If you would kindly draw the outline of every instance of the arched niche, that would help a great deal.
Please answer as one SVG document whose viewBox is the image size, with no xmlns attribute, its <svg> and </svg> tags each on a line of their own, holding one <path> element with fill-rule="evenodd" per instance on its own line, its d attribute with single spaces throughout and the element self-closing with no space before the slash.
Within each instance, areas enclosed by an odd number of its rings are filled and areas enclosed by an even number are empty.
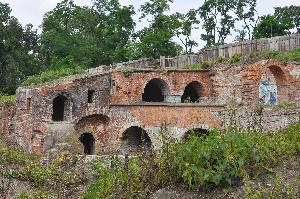
<svg viewBox="0 0 300 199">
<path fill-rule="evenodd" d="M 183 94 L 181 98 L 181 103 L 195 103 L 199 102 L 199 100 L 202 94 L 203 89 L 201 83 L 197 81 L 192 81 L 186 86 Z"/>
<path fill-rule="evenodd" d="M 122 153 L 129 154 L 134 154 L 141 151 L 149 151 L 151 150 L 152 142 L 149 136 L 146 131 L 142 128 L 137 126 L 133 126 L 131 127 L 130 127 L 123 132 L 121 139 L 121 144 L 120 149 Z"/>
<path fill-rule="evenodd" d="M 147 83 L 144 89 L 142 96 L 142 101 L 145 102 L 165 102 L 167 96 L 169 92 L 169 87 L 167 83 L 163 80 L 159 78 L 154 78 Z"/>
</svg>

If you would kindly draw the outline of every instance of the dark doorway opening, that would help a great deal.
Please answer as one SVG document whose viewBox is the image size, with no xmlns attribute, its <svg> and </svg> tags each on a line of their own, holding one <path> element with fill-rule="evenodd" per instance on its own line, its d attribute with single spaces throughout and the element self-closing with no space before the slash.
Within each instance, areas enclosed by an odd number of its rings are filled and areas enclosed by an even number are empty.
<svg viewBox="0 0 300 199">
<path fill-rule="evenodd" d="M 166 95 L 168 91 L 168 87 L 166 83 L 163 80 L 159 79 L 151 79 L 147 84 L 142 95 L 142 100 L 145 102 L 164 102 L 165 100 L 165 95 Z"/>
<path fill-rule="evenodd" d="M 56 97 L 53 101 L 53 109 L 52 120 L 55 121 L 64 121 L 65 107 L 65 106 L 67 99 L 65 96 L 60 96 Z"/>
<path fill-rule="evenodd" d="M 95 153 L 95 140 L 94 136 L 90 133 L 83 133 L 80 137 L 79 139 L 80 141 L 84 146 L 84 154 L 87 155 L 94 155 Z"/>
<path fill-rule="evenodd" d="M 88 103 L 93 103 L 93 101 L 95 90 L 88 90 Z"/>
<path fill-rule="evenodd" d="M 196 136 L 200 138 L 202 137 L 205 138 L 209 133 L 207 129 L 195 128 L 196 129 L 192 129 L 186 132 L 183 138 L 183 140 L 188 140 L 190 136 Z"/>
<path fill-rule="evenodd" d="M 135 126 L 128 128 L 123 134 L 121 148 L 121 150 L 126 154 L 133 154 L 137 152 L 142 150 L 151 151 L 151 147 L 152 143 L 150 138 L 144 129 L 141 128 L 136 126 Z"/>
<path fill-rule="evenodd" d="M 200 83 L 196 81 L 194 81 L 190 83 L 185 87 L 184 94 L 182 95 L 181 102 L 184 103 L 194 103 L 199 102 L 199 97 L 200 99 L 202 87 Z"/>
</svg>

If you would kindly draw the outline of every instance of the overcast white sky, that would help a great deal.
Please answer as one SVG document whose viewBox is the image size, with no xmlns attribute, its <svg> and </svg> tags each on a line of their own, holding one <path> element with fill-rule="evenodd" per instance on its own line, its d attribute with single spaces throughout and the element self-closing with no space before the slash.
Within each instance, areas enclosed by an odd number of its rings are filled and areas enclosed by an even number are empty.
<svg viewBox="0 0 300 199">
<path fill-rule="evenodd" d="M 12 15 L 18 18 L 19 21 L 24 25 L 31 23 L 37 28 L 42 23 L 43 15 L 47 12 L 51 10 L 55 7 L 57 3 L 61 2 L 63 0 L 0 0 L 3 3 L 8 3 L 12 9 Z M 274 11 L 273 7 L 279 7 L 284 6 L 295 5 L 300 6 L 300 0 L 258 0 L 257 10 L 260 16 L 267 14 L 272 14 Z M 199 7 L 203 4 L 204 0 L 175 0 L 171 7 L 171 12 L 180 12 L 184 13 L 190 9 Z M 120 0 L 121 5 L 134 5 L 136 9 L 147 0 Z M 91 0 L 74 0 L 76 4 L 81 5 L 91 5 Z M 194 39 L 199 42 L 200 40 L 200 32 L 195 32 L 193 35 Z M 137 24 L 138 29 L 143 26 L 143 23 Z M 201 43 L 199 47 L 201 47 L 205 44 Z"/>
</svg>

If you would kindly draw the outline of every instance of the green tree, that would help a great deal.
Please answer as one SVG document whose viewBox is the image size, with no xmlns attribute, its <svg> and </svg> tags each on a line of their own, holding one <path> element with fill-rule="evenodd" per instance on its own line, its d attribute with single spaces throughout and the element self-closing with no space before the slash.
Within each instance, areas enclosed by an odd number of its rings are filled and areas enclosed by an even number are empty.
<svg viewBox="0 0 300 199">
<path fill-rule="evenodd" d="M 277 19 L 283 23 L 285 23 L 292 22 L 293 26 L 293 27 L 291 25 L 291 28 L 295 28 L 298 30 L 296 31 L 300 33 L 300 6 L 296 6 L 292 5 L 290 6 L 280 7 L 276 7 L 275 9 L 275 13 L 274 15 L 276 18 Z"/>
<path fill-rule="evenodd" d="M 236 31 L 239 33 L 238 40 L 244 40 L 247 34 L 249 39 L 251 36 L 251 31 L 255 18 L 256 11 L 255 9 L 257 0 L 205 0 L 202 6 L 198 9 L 203 28 L 205 33 L 201 35 L 202 40 L 206 41 L 206 46 L 212 46 L 217 45 L 224 44 L 227 37 L 231 35 L 237 22 L 242 22 L 244 30 L 240 31 Z"/>
<path fill-rule="evenodd" d="M 41 36 L 42 52 L 46 65 L 50 65 L 58 60 L 63 59 L 68 56 L 73 57 L 76 63 L 90 67 L 95 67 L 104 64 L 110 64 L 114 62 L 119 62 L 128 60 L 126 57 L 126 45 L 134 29 L 134 22 L 132 18 L 134 11 L 132 6 L 121 6 L 118 0 L 94 0 L 92 8 L 88 7 L 82 7 L 75 5 L 73 0 L 65 0 L 58 4 L 55 9 L 47 13 L 43 21 L 43 31 Z"/>
<path fill-rule="evenodd" d="M 84 64 L 89 65 L 95 60 L 97 55 L 96 52 L 97 47 L 94 41 L 94 39 L 89 33 L 89 26 L 93 23 L 94 17 L 92 10 L 86 7 L 80 7 L 74 4 L 73 0 L 65 0 L 60 3 L 51 11 L 46 14 L 43 21 L 42 25 L 43 31 L 41 35 L 41 48 L 42 46 L 41 54 L 43 59 L 46 66 L 51 66 L 52 63 L 64 58 L 70 56 L 74 57 L 76 62 Z"/>
<path fill-rule="evenodd" d="M 176 34 L 176 24 L 179 22 L 171 15 L 167 15 L 166 13 L 170 8 L 169 4 L 173 2 L 173 0 L 150 0 L 140 7 L 140 11 L 142 14 L 140 19 L 147 19 L 150 23 L 149 27 L 146 27 L 136 34 L 138 44 L 134 45 L 139 48 L 140 53 L 139 57 L 147 57 L 158 58 L 161 56 L 174 56 L 180 53 L 182 47 L 178 44 L 171 40 Z"/>
<path fill-rule="evenodd" d="M 236 6 L 235 13 L 237 17 L 237 19 L 243 23 L 242 28 L 242 30 L 237 30 L 238 34 L 239 33 L 238 37 L 237 37 L 239 41 L 242 41 L 246 39 L 246 37 L 247 36 L 248 37 L 247 39 L 250 40 L 252 39 L 252 30 L 256 21 L 256 17 L 257 12 L 256 10 L 257 0 L 236 0 L 235 4 Z"/>
<path fill-rule="evenodd" d="M 215 45 L 224 44 L 226 37 L 231 34 L 231 31 L 234 27 L 236 20 L 232 13 L 235 9 L 236 5 L 235 6 L 235 1 L 221 0 L 206 0 L 203 5 L 199 9 L 200 17 L 203 22 L 202 26 L 206 33 L 201 35 L 201 38 L 206 42 L 206 46 L 210 46 Z"/>
<path fill-rule="evenodd" d="M 255 39 L 264 38 L 268 38 L 276 36 L 282 36 L 287 34 L 288 32 L 293 26 L 292 22 L 287 20 L 282 21 L 278 20 L 275 16 L 271 15 L 266 15 L 261 17 L 260 21 L 253 31 L 253 36 Z"/>
<path fill-rule="evenodd" d="M 198 46 L 198 43 L 194 40 L 193 40 L 191 36 L 192 34 L 192 30 L 198 28 L 194 26 L 200 23 L 200 22 L 197 18 L 197 11 L 193 9 L 188 12 L 189 13 L 184 14 L 180 13 L 177 12 L 174 17 L 178 20 L 177 25 L 176 34 L 179 39 L 184 47 L 184 50 L 186 54 L 188 53 L 192 53 L 192 48 Z"/>
<path fill-rule="evenodd" d="M 130 41 L 132 35 L 134 31 L 135 24 L 133 18 L 133 16 L 135 13 L 133 6 L 121 6 L 118 0 L 94 0 L 94 11 L 97 17 L 97 24 L 95 32 L 97 45 L 100 47 L 99 52 L 102 57 L 103 61 L 99 62 L 102 64 L 109 64 L 115 62 L 129 61 L 129 58 L 127 57 L 128 51 L 127 45 Z"/>
<path fill-rule="evenodd" d="M 9 94 L 13 94 L 18 86 L 25 77 L 34 74 L 40 70 L 40 63 L 38 59 L 38 35 L 36 30 L 33 30 L 33 26 L 31 24 L 27 25 L 23 28 L 16 18 L 11 15 L 11 11 L 10 7 L 6 4 L 0 3 L 0 92 L 8 93 Z"/>
</svg>

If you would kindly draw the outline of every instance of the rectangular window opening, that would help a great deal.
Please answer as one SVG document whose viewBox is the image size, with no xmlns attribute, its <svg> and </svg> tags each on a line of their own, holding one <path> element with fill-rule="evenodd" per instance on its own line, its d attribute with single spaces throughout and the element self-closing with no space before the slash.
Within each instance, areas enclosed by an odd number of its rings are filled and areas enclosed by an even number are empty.
<svg viewBox="0 0 300 199">
<path fill-rule="evenodd" d="M 32 107 L 31 103 L 32 105 L 31 98 L 27 98 L 27 111 L 30 111 L 31 109 L 31 105 Z"/>
<path fill-rule="evenodd" d="M 95 90 L 88 90 L 88 103 L 93 103 L 93 101 Z"/>
</svg>

